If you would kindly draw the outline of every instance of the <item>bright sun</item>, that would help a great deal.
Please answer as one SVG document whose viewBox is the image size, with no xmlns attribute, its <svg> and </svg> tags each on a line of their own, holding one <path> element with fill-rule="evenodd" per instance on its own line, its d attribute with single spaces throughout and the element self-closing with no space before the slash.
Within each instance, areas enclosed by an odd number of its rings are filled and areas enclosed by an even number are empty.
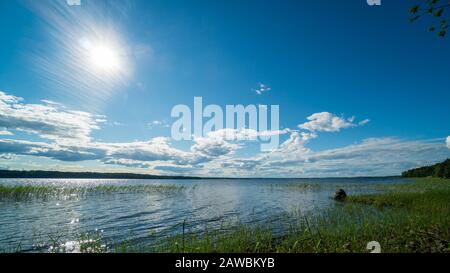
<svg viewBox="0 0 450 273">
<path fill-rule="evenodd" d="M 118 70 L 120 67 L 120 59 L 118 53 L 112 48 L 106 45 L 97 45 L 91 47 L 89 51 L 89 57 L 93 65 L 98 69 L 104 71 L 108 71 L 112 72 Z"/>
</svg>

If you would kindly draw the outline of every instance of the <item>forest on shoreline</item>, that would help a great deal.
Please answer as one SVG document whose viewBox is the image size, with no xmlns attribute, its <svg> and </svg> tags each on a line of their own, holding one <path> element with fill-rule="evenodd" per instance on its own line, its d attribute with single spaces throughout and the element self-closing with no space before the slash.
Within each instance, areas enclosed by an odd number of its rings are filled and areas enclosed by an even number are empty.
<svg viewBox="0 0 450 273">
<path fill-rule="evenodd" d="M 450 159 L 448 159 L 443 162 L 435 164 L 430 166 L 426 166 L 409 170 L 402 173 L 402 177 L 431 177 L 446 178 L 450 178 Z"/>
</svg>

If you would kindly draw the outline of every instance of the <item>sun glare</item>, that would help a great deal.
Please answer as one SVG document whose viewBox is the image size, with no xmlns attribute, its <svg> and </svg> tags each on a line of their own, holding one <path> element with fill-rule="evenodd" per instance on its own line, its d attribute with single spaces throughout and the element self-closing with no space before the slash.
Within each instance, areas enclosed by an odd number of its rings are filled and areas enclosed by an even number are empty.
<svg viewBox="0 0 450 273">
<path fill-rule="evenodd" d="M 110 71 L 110 72 L 118 70 L 120 67 L 120 59 L 118 53 L 112 48 L 105 45 L 98 45 L 92 47 L 89 51 L 89 57 L 94 67 L 103 71 Z"/>
</svg>

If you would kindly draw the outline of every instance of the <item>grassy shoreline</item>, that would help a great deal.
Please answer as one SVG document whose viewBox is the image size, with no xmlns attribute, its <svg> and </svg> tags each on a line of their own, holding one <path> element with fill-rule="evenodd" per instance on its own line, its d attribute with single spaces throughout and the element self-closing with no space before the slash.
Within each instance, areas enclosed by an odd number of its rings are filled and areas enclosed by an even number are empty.
<svg viewBox="0 0 450 273">
<path fill-rule="evenodd" d="M 385 185 L 387 192 L 378 194 L 349 196 L 346 201 L 331 208 L 316 218 L 305 216 L 283 236 L 275 236 L 271 230 L 263 227 L 251 228 L 245 225 L 241 225 L 229 233 L 217 231 L 205 231 L 204 235 L 190 234 L 184 234 L 169 238 L 156 252 L 241 252 L 322 253 L 369 252 L 366 245 L 371 241 L 376 241 L 380 243 L 382 252 L 450 252 L 450 180 L 435 178 L 420 178 L 415 183 L 398 185 Z"/>
<path fill-rule="evenodd" d="M 227 253 L 352 253 L 368 253 L 367 244 L 372 241 L 380 242 L 382 253 L 434 252 L 450 252 L 450 180 L 435 178 L 421 178 L 412 183 L 379 185 L 380 193 L 360 195 L 350 195 L 345 202 L 336 202 L 329 208 L 315 215 L 294 211 L 290 214 L 277 218 L 277 225 L 285 227 L 282 235 L 274 233 L 271 225 L 257 226 L 235 223 L 222 228 L 209 230 L 205 228 L 201 233 L 189 233 L 185 221 L 180 226 L 181 234 L 169 237 L 160 237 L 153 235 L 157 243 L 153 246 L 141 245 L 137 246 L 132 242 L 106 242 L 101 238 L 101 234 L 84 234 L 76 241 L 66 242 L 52 241 L 50 249 L 44 248 L 43 251 L 58 252 L 86 252 L 163 252 L 186 253 L 208 253 L 212 252 Z M 150 192 L 159 191 L 170 192 L 183 190 L 183 187 L 171 185 L 157 186 L 100 186 L 81 191 L 70 188 L 38 187 L 0 187 L 0 197 L 5 199 L 26 200 L 30 198 L 44 198 L 74 193 L 81 195 L 90 193 L 141 192 Z"/>
</svg>

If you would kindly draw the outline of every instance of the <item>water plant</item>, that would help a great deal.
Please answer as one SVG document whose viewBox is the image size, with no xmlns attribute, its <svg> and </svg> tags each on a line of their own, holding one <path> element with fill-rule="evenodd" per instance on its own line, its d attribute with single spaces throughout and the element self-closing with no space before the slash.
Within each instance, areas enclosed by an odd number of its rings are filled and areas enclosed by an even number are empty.
<svg viewBox="0 0 450 273">
<path fill-rule="evenodd" d="M 181 185 L 108 185 L 86 186 L 66 186 L 44 185 L 0 185 L 0 200 L 17 200 L 15 201 L 34 199 L 38 198 L 43 199 L 63 197 L 71 196 L 76 197 L 81 197 L 90 194 L 105 194 L 128 193 L 151 193 L 155 192 L 160 193 L 181 192 L 185 187 Z"/>
</svg>

